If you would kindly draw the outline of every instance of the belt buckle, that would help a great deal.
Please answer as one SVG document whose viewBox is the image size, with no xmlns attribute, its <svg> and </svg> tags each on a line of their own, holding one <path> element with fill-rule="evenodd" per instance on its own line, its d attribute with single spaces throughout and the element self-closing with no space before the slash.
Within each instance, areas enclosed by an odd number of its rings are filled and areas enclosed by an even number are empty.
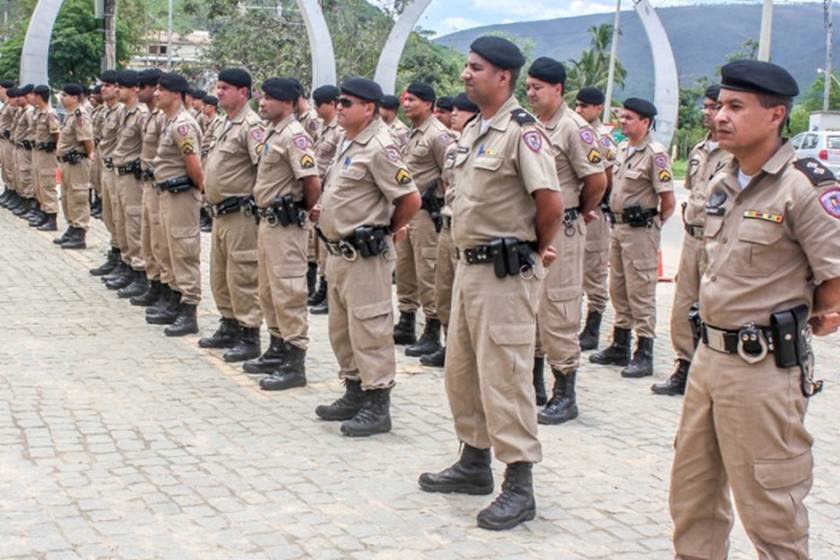
<svg viewBox="0 0 840 560">
<path fill-rule="evenodd" d="M 358 253 L 355 247 L 345 240 L 338 241 L 338 249 L 340 254 L 342 258 L 348 262 L 355 262 L 358 258 Z"/>
<path fill-rule="evenodd" d="M 762 329 L 757 328 L 752 322 L 739 330 L 738 335 L 737 351 L 739 356 L 746 362 L 750 364 L 757 363 L 765 359 L 769 351 L 766 337 Z M 745 345 L 751 342 L 758 342 L 761 351 L 755 355 L 747 353 L 745 349 Z"/>
<path fill-rule="evenodd" d="M 725 336 L 725 332 L 706 326 L 706 344 L 712 349 L 716 351 L 726 353 Z"/>
</svg>

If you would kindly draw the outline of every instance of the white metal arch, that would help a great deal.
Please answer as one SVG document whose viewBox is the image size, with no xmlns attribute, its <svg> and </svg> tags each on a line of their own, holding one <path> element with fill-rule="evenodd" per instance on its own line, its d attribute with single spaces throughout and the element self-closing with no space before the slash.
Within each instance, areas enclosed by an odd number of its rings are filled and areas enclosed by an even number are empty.
<svg viewBox="0 0 840 560">
<path fill-rule="evenodd" d="M 409 35 L 432 0 L 413 0 L 404 10 L 395 23 L 386 41 L 378 62 L 374 78 L 386 94 L 394 94 L 398 65 Z"/>
<path fill-rule="evenodd" d="M 312 71 L 312 85 L 311 90 L 323 85 L 332 85 L 336 83 L 336 64 L 331 36 L 322 10 L 318 0 L 297 0 L 298 6 L 302 13 L 307 32 L 310 47 Z"/>
</svg>

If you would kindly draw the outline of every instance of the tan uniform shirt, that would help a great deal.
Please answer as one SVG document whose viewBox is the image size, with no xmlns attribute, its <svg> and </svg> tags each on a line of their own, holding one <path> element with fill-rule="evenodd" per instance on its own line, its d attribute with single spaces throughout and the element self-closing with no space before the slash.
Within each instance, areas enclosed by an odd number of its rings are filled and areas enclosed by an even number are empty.
<svg viewBox="0 0 840 560">
<path fill-rule="evenodd" d="M 92 123 L 90 118 L 81 108 L 77 108 L 66 116 L 60 132 L 57 150 L 58 155 L 64 156 L 72 150 L 84 155 L 88 155 L 84 145 L 84 141 L 93 141 L 93 136 Z"/>
<path fill-rule="evenodd" d="M 101 104 L 92 109 L 90 116 L 92 120 L 92 129 L 96 145 L 98 145 L 102 137 L 102 129 L 105 105 Z"/>
<path fill-rule="evenodd" d="M 112 158 L 114 149 L 116 148 L 121 120 L 122 110 L 122 105 L 119 102 L 112 107 L 106 107 L 103 109 L 101 135 L 102 134 L 99 146 L 102 158 Z"/>
<path fill-rule="evenodd" d="M 309 108 L 309 109 L 300 115 L 299 115 L 298 119 L 313 142 L 317 142 L 321 133 L 322 126 L 322 122 L 314 108 Z"/>
<path fill-rule="evenodd" d="M 201 133 L 197 122 L 187 110 L 182 107 L 172 119 L 165 119 L 161 130 L 157 153 L 153 163 L 153 167 L 155 171 L 155 181 L 160 182 L 179 177 L 187 176 L 186 167 L 184 161 L 184 157 L 198 152 L 201 140 Z"/>
<path fill-rule="evenodd" d="M 648 133 L 641 145 L 634 148 L 630 146 L 628 141 L 622 142 L 614 165 L 614 170 L 610 208 L 613 213 L 620 216 L 625 208 L 638 204 L 644 209 L 658 208 L 660 194 L 673 191 L 672 173 L 670 167 L 670 160 L 664 147 L 653 139 L 652 134 Z"/>
<path fill-rule="evenodd" d="M 34 106 L 28 105 L 21 111 L 21 115 L 17 122 L 14 135 L 15 142 L 19 143 L 25 140 L 29 140 L 31 136 L 33 121 L 35 110 Z"/>
<path fill-rule="evenodd" d="M 768 327 L 770 314 L 804 304 L 812 308 L 815 287 L 828 279 L 840 277 L 840 188 L 829 172 L 815 160 L 806 160 L 795 164 L 795 153 L 791 144 L 786 142 L 742 191 L 738 179 L 738 163 L 733 159 L 712 181 L 706 209 L 705 238 L 708 263 L 700 288 L 700 310 L 703 321 L 718 328 L 737 329 L 750 322 Z"/>
<path fill-rule="evenodd" d="M 399 118 L 395 118 L 393 122 L 388 126 L 390 132 L 399 148 L 403 150 L 408 142 L 409 133 L 409 129 Z"/>
<path fill-rule="evenodd" d="M 53 141 L 53 135 L 60 133 L 60 123 L 58 114 L 49 106 L 43 110 L 36 110 L 34 121 L 34 140 L 39 143 L 47 143 Z"/>
<path fill-rule="evenodd" d="M 598 144 L 598 136 L 594 129 L 581 117 L 564 103 L 550 120 L 543 124 L 555 154 L 555 163 L 562 194 L 564 208 L 575 208 L 579 207 L 584 177 L 604 172 L 603 156 Z"/>
<path fill-rule="evenodd" d="M 714 175 L 723 169 L 732 158 L 731 154 L 711 143 L 707 137 L 693 148 L 689 156 L 689 166 L 684 185 L 690 192 L 683 215 L 683 219 L 687 225 L 698 226 L 703 226 L 705 221 L 705 208 L 708 195 L 708 188 Z"/>
<path fill-rule="evenodd" d="M 328 171 L 324 181 L 325 185 L 321 200 L 322 210 L 319 221 L 320 228 L 328 239 L 336 241 L 349 235 L 358 227 L 365 225 L 389 227 L 395 201 L 403 196 L 417 192 L 417 188 L 393 139 L 380 118 L 375 120 L 347 145 L 342 134 L 335 162 Z"/>
<path fill-rule="evenodd" d="M 444 155 L 444 163 L 441 175 L 441 181 L 444 191 L 444 206 L 441 211 L 442 216 L 452 217 L 452 203 L 454 199 L 456 186 L 454 168 L 457 152 L 458 145 L 456 137 L 454 142 L 448 146 Z"/>
<path fill-rule="evenodd" d="M 115 165 L 127 165 L 140 158 L 143 146 L 144 126 L 149 113 L 147 107 L 143 104 L 138 103 L 133 107 L 124 107 L 122 111 L 118 131 L 118 140 L 112 155 Z"/>
<path fill-rule="evenodd" d="M 254 195 L 257 206 L 263 208 L 270 206 L 276 197 L 292 194 L 296 201 L 302 201 L 304 197 L 303 185 L 300 180 L 306 177 L 320 176 L 316 163 L 316 155 L 311 140 L 302 125 L 292 115 L 280 122 L 269 131 L 259 162 L 254 190 Z"/>
<path fill-rule="evenodd" d="M 537 237 L 535 228 L 536 206 L 532 195 L 535 191 L 543 189 L 559 191 L 560 187 L 555 168 L 554 155 L 547 138 L 532 116 L 526 113 L 513 96 L 485 123 L 480 115 L 467 125 L 458 143 L 455 164 L 455 179 L 458 185 L 453 202 L 453 237 L 456 247 L 465 249 L 487 244 L 493 239 L 503 237 L 515 237 L 522 241 L 535 241 Z M 524 125 L 514 119 L 514 112 L 526 116 Z"/>
<path fill-rule="evenodd" d="M 203 131 L 203 135 L 201 151 L 202 158 L 206 158 L 216 139 L 224 126 L 225 118 L 221 115 L 217 114 L 208 122 L 207 122 Z"/>
<path fill-rule="evenodd" d="M 5 131 L 9 131 L 11 137 L 11 130 L 13 121 L 15 116 L 16 108 L 11 106 L 7 103 L 0 112 L 0 134 L 5 140 Z"/>
<path fill-rule="evenodd" d="M 143 126 L 143 132 L 141 156 L 141 162 L 144 170 L 154 169 L 153 163 L 156 156 L 158 147 L 160 134 L 165 121 L 165 115 L 160 109 L 156 108 L 147 114 Z"/>
<path fill-rule="evenodd" d="M 265 128 L 259 116 L 246 104 L 237 116 L 229 115 L 206 159 L 205 168 L 205 191 L 208 201 L 213 204 L 218 204 L 230 197 L 248 196 L 252 194 L 257 171 L 257 166 L 266 136 Z"/>
<path fill-rule="evenodd" d="M 332 122 L 324 125 L 321 131 L 321 135 L 315 144 L 315 152 L 318 169 L 322 178 L 325 175 L 329 166 L 332 162 L 335 156 L 341 134 L 341 130 L 337 123 L 336 118 Z"/>
<path fill-rule="evenodd" d="M 448 129 L 438 120 L 431 115 L 417 127 L 410 130 L 408 141 L 403 150 L 404 157 L 409 170 L 422 194 L 435 181 L 440 179 L 447 147 L 452 143 L 452 136 Z"/>
<path fill-rule="evenodd" d="M 599 138 L 598 143 L 605 169 L 609 169 L 613 167 L 617 152 L 617 146 L 611 134 L 611 130 L 599 120 L 597 120 L 590 124 L 592 128 L 598 132 Z"/>
</svg>

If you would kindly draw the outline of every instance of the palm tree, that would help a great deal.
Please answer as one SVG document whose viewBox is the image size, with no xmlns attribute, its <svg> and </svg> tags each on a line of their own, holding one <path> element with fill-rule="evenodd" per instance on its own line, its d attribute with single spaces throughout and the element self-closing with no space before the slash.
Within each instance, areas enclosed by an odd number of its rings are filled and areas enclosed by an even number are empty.
<svg viewBox="0 0 840 560">
<path fill-rule="evenodd" d="M 607 85 L 609 69 L 610 46 L 612 39 L 612 26 L 608 24 L 588 28 L 591 35 L 591 48 L 583 51 L 577 60 L 573 59 L 567 64 L 568 70 L 567 74 L 565 98 L 568 102 L 573 101 L 581 87 L 592 86 L 605 90 Z M 627 72 L 616 59 L 615 76 L 615 84 L 623 87 Z"/>
</svg>

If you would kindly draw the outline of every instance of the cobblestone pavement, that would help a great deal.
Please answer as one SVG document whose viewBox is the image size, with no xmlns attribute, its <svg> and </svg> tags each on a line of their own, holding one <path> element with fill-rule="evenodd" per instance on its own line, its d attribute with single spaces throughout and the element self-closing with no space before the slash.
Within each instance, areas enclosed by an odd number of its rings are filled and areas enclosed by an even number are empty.
<svg viewBox="0 0 840 560">
<path fill-rule="evenodd" d="M 585 364 L 579 378 L 581 418 L 567 425 L 540 429 L 546 458 L 535 470 L 538 518 L 520 528 L 499 534 L 475 528 L 475 514 L 492 498 L 433 495 L 418 491 L 415 478 L 422 471 L 450 465 L 458 452 L 439 370 L 425 369 L 412 359 L 399 358 L 398 384 L 393 393 L 393 433 L 359 441 L 340 436 L 336 424 L 317 421 L 312 409 L 340 393 L 324 317 L 312 317 L 314 347 L 308 362 L 310 384 L 305 388 L 269 395 L 258 390 L 252 377 L 196 346 L 197 336 L 168 340 L 157 327 L 144 324 L 143 311 L 119 300 L 86 271 L 101 260 L 106 245 L 103 225 L 97 221 L 86 252 L 59 251 L 51 242 L 52 235 L 33 231 L 4 211 L 0 213 L 0 309 L 3 317 L 0 367 L 0 559 L 144 559 L 421 558 L 524 557 L 654 559 L 670 557 L 667 487 L 680 399 L 651 396 L 648 381 L 623 381 L 616 370 Z M 840 426 L 837 421 L 840 393 L 835 338 L 818 342 L 819 374 L 827 380 L 827 392 L 812 401 L 807 424 L 816 438 L 816 481 L 809 500 L 814 559 L 840 558 Z M 666 330 L 673 285 L 659 284 L 660 331 L 656 350 L 658 379 L 667 376 L 672 356 Z M 200 308 L 201 332 L 207 335 L 218 321 L 209 294 Z M 742 530 L 736 527 L 731 558 L 755 558 Z"/>
</svg>

